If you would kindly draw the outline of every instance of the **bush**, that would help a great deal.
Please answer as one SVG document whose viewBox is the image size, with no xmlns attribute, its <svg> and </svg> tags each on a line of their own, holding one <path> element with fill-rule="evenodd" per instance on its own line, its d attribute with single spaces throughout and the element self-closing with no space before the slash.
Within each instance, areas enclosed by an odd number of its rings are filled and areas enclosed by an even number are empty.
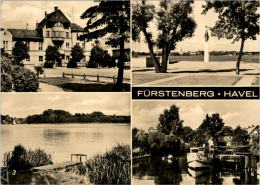
<svg viewBox="0 0 260 185">
<path fill-rule="evenodd" d="M 67 65 L 67 68 L 77 68 L 77 63 L 73 58 L 71 59 L 70 59 Z"/>
<path fill-rule="evenodd" d="M 55 63 L 51 61 L 47 61 L 45 62 L 43 67 L 46 68 L 53 68 L 54 64 Z"/>
<path fill-rule="evenodd" d="M 91 159 L 87 161 L 87 172 L 90 182 L 94 184 L 130 184 L 131 168 L 130 169 L 131 163 L 131 155 L 130 146 L 128 145 L 118 145 L 115 147 L 110 151 L 102 155 L 98 155 Z"/>
<path fill-rule="evenodd" d="M 89 61 L 86 66 L 88 68 L 97 68 L 97 63 L 90 61 Z"/>
<path fill-rule="evenodd" d="M 12 75 L 12 79 L 14 86 L 14 90 L 17 92 L 36 92 L 39 86 L 39 83 L 35 73 L 34 73 L 28 69 L 25 68 L 20 66 L 14 66 L 13 68 Z"/>
<path fill-rule="evenodd" d="M 33 167 L 41 166 L 45 165 L 52 164 L 52 160 L 50 155 L 46 153 L 44 152 L 46 151 L 39 149 L 34 150 L 36 151 L 28 150 L 28 151 L 21 145 L 16 145 L 11 153 L 11 155 L 5 155 L 7 156 L 6 161 L 7 164 L 11 170 L 15 169 L 16 170 L 27 170 Z"/>
<path fill-rule="evenodd" d="M 4 92 L 8 92 L 12 91 L 12 78 L 10 74 L 2 73 L 1 74 L 1 91 Z"/>
</svg>

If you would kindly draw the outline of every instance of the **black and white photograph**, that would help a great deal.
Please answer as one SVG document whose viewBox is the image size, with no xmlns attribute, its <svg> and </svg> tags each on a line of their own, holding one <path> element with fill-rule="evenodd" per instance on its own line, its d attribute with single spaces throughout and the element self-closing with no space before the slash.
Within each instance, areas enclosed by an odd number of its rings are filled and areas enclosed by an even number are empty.
<svg viewBox="0 0 260 185">
<path fill-rule="evenodd" d="M 132 45 L 132 70 L 133 86 L 141 86 L 145 87 L 156 86 L 229 86 L 227 87 L 236 86 L 242 87 L 255 86 L 259 86 L 259 53 L 260 49 L 259 22 L 259 1 L 172 1 L 141 1 L 135 0 L 132 4 L 132 37 L 133 41 Z"/>
<path fill-rule="evenodd" d="M 132 184 L 178 184 L 182 185 L 203 184 L 233 185 L 242 184 L 259 184 L 259 131 L 259 119 L 260 104 L 259 100 L 235 101 L 230 100 L 208 101 L 210 100 L 168 101 L 133 101 L 132 112 Z"/>
<path fill-rule="evenodd" d="M 2 93 L 1 127 L 1 184 L 110 184 L 130 184 L 131 168 L 131 154 L 130 103 L 130 94 L 126 93 L 65 93 L 29 93 Z M 118 102 L 110 101 L 117 98 Z"/>
<path fill-rule="evenodd" d="M 2 66 L 1 71 L 1 88 L 2 92 L 88 92 L 108 92 L 119 91 L 130 92 L 130 1 L 92 1 L 4 1 L 0 3 L 1 15 L 1 43 L 0 45 L 2 58 L 1 59 Z"/>
</svg>

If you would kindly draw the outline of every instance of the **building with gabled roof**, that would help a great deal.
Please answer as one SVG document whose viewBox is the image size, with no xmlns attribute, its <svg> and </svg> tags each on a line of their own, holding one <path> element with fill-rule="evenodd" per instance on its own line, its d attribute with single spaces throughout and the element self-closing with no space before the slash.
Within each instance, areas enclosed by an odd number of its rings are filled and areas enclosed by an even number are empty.
<svg viewBox="0 0 260 185">
<path fill-rule="evenodd" d="M 50 13 L 45 12 L 44 18 L 38 24 L 37 22 L 35 30 L 23 29 L 17 29 L 5 28 L 0 30 L 2 41 L 3 42 L 0 46 L 6 52 L 10 54 L 12 53 L 12 49 L 16 41 L 21 41 L 25 42 L 29 51 L 29 58 L 22 62 L 26 65 L 27 64 L 37 65 L 42 64 L 45 60 L 45 52 L 48 46 L 56 46 L 61 54 L 61 62 L 63 66 L 69 61 L 71 53 L 71 49 L 75 44 L 80 45 L 83 49 L 86 56 L 89 55 L 91 43 L 88 43 L 79 39 L 79 36 L 84 33 L 84 29 L 75 23 L 70 22 L 70 21 L 63 13 L 58 7 L 54 7 L 54 11 Z M 87 47 L 87 43 L 90 46 Z M 87 59 L 83 59 L 84 62 Z"/>
</svg>

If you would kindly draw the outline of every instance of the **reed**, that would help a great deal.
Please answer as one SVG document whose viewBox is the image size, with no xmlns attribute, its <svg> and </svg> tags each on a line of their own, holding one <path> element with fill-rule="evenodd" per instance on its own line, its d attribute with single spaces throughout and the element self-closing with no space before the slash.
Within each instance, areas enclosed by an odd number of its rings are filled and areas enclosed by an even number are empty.
<svg viewBox="0 0 260 185">
<path fill-rule="evenodd" d="M 39 149 L 33 150 L 28 149 L 30 150 L 25 149 L 22 145 L 17 145 L 13 148 L 15 149 L 11 152 L 5 153 L 4 164 L 6 164 L 10 169 L 21 170 L 27 170 L 33 167 L 47 165 L 52 163 L 51 155 L 47 154 L 44 150 Z"/>
<path fill-rule="evenodd" d="M 87 169 L 87 171 L 86 172 L 90 182 L 94 184 L 130 184 L 131 168 L 130 169 L 131 163 L 131 155 L 130 146 L 128 145 L 124 145 L 118 144 L 118 145 L 114 147 L 111 151 L 106 152 L 106 153 L 101 155 L 97 155 L 91 159 L 87 161 L 86 165 Z"/>
</svg>

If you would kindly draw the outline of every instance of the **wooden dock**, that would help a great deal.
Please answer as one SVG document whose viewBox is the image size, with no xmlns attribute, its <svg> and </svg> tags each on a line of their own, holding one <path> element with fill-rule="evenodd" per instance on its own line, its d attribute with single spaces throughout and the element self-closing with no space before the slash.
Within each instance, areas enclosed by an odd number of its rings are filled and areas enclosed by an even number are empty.
<svg viewBox="0 0 260 185">
<path fill-rule="evenodd" d="M 85 154 L 71 154 L 71 161 L 70 161 L 54 164 L 42 166 L 34 167 L 30 170 L 35 171 L 46 171 L 59 170 L 68 168 L 82 164 L 83 164 L 83 162 L 87 160 L 87 155 Z M 76 161 L 73 161 L 74 158 L 76 158 Z M 85 160 L 82 159 L 84 158 Z"/>
<path fill-rule="evenodd" d="M 64 162 L 50 165 L 41 166 L 32 168 L 31 170 L 34 171 L 48 171 L 57 170 L 64 169 L 69 167 L 76 166 L 82 164 L 82 162 L 78 162 L 66 161 L 68 162 Z"/>
</svg>

